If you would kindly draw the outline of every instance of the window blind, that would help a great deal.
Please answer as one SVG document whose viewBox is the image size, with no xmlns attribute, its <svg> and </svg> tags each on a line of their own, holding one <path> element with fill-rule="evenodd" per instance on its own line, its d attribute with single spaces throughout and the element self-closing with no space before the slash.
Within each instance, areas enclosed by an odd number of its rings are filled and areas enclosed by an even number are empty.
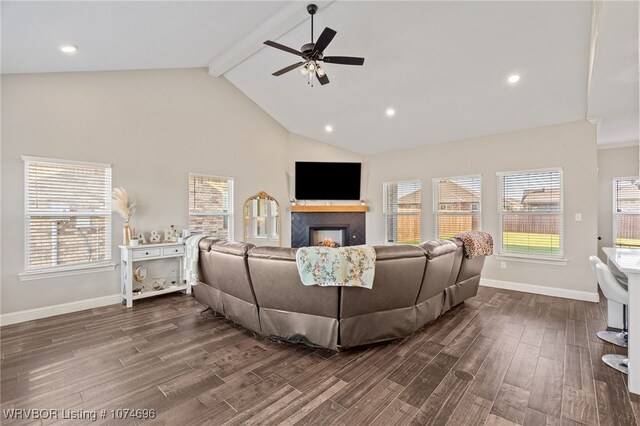
<svg viewBox="0 0 640 426">
<path fill-rule="evenodd" d="M 26 235 L 25 252 L 25 271 L 31 271 L 63 269 L 95 263 L 102 263 L 111 260 L 111 167 L 107 165 L 73 162 L 25 157 L 25 231 Z"/>
<path fill-rule="evenodd" d="M 399 243 L 419 244 L 421 240 L 421 210 L 422 206 L 421 189 L 421 181 L 408 181 L 404 182 L 384 183 L 384 209 L 386 229 L 386 242 Z"/>
<path fill-rule="evenodd" d="M 229 178 L 191 174 L 189 176 L 189 228 L 193 231 L 206 232 L 219 239 L 230 241 L 233 239 L 233 179 Z"/>
<path fill-rule="evenodd" d="M 434 209 L 435 227 L 438 239 L 446 239 L 463 232 L 481 229 L 481 176 L 470 176 L 468 177 L 437 178 L 433 180 L 434 192 Z"/>
<path fill-rule="evenodd" d="M 640 190 L 638 187 L 638 180 L 635 178 L 619 178 L 613 180 L 614 212 L 614 236 L 615 246 L 622 247 L 640 248 Z"/>
<path fill-rule="evenodd" d="M 547 170 L 506 173 L 499 174 L 499 209 L 501 225 L 501 253 L 506 254 L 519 254 L 548 257 L 563 257 L 563 213 L 562 190 L 562 171 L 558 169 Z"/>
</svg>

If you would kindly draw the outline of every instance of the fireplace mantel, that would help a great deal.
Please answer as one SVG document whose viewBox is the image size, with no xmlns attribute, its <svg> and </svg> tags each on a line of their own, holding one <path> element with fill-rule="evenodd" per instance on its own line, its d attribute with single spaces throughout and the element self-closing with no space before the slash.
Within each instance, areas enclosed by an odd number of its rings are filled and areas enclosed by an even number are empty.
<svg viewBox="0 0 640 426">
<path fill-rule="evenodd" d="M 360 212 L 368 212 L 368 206 L 356 205 L 332 205 L 328 206 L 324 205 L 309 205 L 301 206 L 297 205 L 291 207 L 291 211 L 297 213 L 324 213 L 322 212 L 331 213 Z"/>
<path fill-rule="evenodd" d="M 346 246 L 359 245 L 366 244 L 366 206 L 344 206 L 335 205 L 333 206 L 292 206 L 291 219 L 291 247 L 304 247 L 314 244 L 313 234 L 315 230 L 328 230 L 343 229 L 341 245 Z"/>
</svg>

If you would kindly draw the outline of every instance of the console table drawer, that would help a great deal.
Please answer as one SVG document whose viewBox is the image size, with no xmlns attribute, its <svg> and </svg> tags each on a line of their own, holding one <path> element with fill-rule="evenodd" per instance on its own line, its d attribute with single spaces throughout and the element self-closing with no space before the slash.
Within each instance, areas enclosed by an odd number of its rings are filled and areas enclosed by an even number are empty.
<svg viewBox="0 0 640 426">
<path fill-rule="evenodd" d="M 132 257 L 133 259 L 137 259 L 151 257 L 157 257 L 161 255 L 161 249 L 159 248 L 152 248 L 148 249 L 134 250 L 132 253 Z"/>
<path fill-rule="evenodd" d="M 162 255 L 164 256 L 177 255 L 181 255 L 185 253 L 185 249 L 184 245 L 179 247 L 174 247 L 162 248 Z"/>
</svg>

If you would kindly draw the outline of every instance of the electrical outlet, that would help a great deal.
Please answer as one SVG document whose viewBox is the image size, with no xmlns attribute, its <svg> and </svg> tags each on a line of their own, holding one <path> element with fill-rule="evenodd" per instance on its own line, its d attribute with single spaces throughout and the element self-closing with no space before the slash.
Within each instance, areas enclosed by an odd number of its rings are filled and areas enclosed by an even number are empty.
<svg viewBox="0 0 640 426">
<path fill-rule="evenodd" d="M 507 267 L 507 265 L 505 261 L 501 261 L 500 264 L 501 269 L 506 269 Z"/>
<path fill-rule="evenodd" d="M 582 221 L 582 214 L 580 213 L 576 213 L 575 216 L 575 221 L 579 222 Z"/>
</svg>

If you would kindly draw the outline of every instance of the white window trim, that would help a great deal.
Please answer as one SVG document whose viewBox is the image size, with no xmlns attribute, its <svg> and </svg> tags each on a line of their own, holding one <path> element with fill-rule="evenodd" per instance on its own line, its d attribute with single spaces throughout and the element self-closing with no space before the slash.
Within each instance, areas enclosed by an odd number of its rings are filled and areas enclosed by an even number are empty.
<svg viewBox="0 0 640 426">
<path fill-rule="evenodd" d="M 445 216 L 450 215 L 454 216 L 460 214 L 460 212 L 442 213 L 438 212 L 438 198 L 436 189 L 436 185 L 438 181 L 450 179 L 467 179 L 480 178 L 480 191 L 479 210 L 475 212 L 465 213 L 466 214 L 470 214 L 479 218 L 479 229 L 481 230 L 483 226 L 482 205 L 482 174 L 474 174 L 476 175 L 455 176 L 432 178 L 432 208 L 434 219 L 434 229 L 433 231 L 434 239 L 438 239 L 438 220 L 439 216 Z"/>
<path fill-rule="evenodd" d="M 568 264 L 568 259 L 564 258 L 551 258 L 544 256 L 529 255 L 507 254 L 499 253 L 494 256 L 496 260 L 513 261 L 526 263 L 543 264 L 552 265 L 563 266 Z"/>
<path fill-rule="evenodd" d="M 622 180 L 632 180 L 636 181 L 640 178 L 637 176 L 627 176 L 625 177 L 616 177 L 612 179 L 612 227 L 613 235 L 612 233 L 613 238 L 612 243 L 614 247 L 617 247 L 616 240 L 617 242 L 617 217 L 618 213 L 616 207 L 617 194 L 616 193 L 616 182 Z"/>
<path fill-rule="evenodd" d="M 70 267 L 62 267 L 53 269 L 45 269 L 38 271 L 27 271 L 18 274 L 19 280 L 22 281 L 31 281 L 35 280 L 77 275 L 100 272 L 107 272 L 115 270 L 117 264 L 107 261 L 95 263 L 88 265 L 82 265 Z"/>
<path fill-rule="evenodd" d="M 93 212 L 74 212 L 73 216 L 89 216 L 104 215 L 107 222 L 106 227 L 107 231 L 105 237 L 106 259 L 99 261 L 81 264 L 37 269 L 32 269 L 28 267 L 30 260 L 30 237 L 28 224 L 29 212 L 29 199 L 27 195 L 28 179 L 28 170 L 25 163 L 32 162 L 38 162 L 69 165 L 87 166 L 108 169 L 112 169 L 112 164 L 71 160 L 22 155 L 23 167 L 23 195 L 24 199 L 23 226 L 25 235 L 24 256 L 24 272 L 18 274 L 19 281 L 28 281 L 90 273 L 111 271 L 115 270 L 116 264 L 112 262 L 112 213 L 110 208 L 101 213 Z M 105 184 L 105 196 L 107 200 L 106 205 L 111 206 L 112 175 Z M 60 216 L 60 213 L 42 213 L 38 216 Z"/>
<path fill-rule="evenodd" d="M 553 168 L 546 168 L 508 171 L 496 173 L 497 179 L 498 239 L 496 258 L 498 260 L 507 260 L 542 264 L 561 265 L 565 265 L 569 262 L 564 256 L 564 237 L 565 232 L 564 225 L 564 174 L 562 166 Z M 560 173 L 560 212 L 559 216 L 561 233 L 560 234 L 560 253 L 557 255 L 542 255 L 502 252 L 503 229 L 502 221 L 503 217 L 502 206 L 503 193 L 502 192 L 502 178 L 507 175 L 514 174 L 521 174 L 545 172 L 550 172 L 557 171 Z"/>
<path fill-rule="evenodd" d="M 414 179 L 410 180 L 403 180 L 389 181 L 383 182 L 383 208 L 384 230 L 384 245 L 403 245 L 407 243 L 391 242 L 387 241 L 388 230 L 387 226 L 388 222 L 387 219 L 391 214 L 387 212 L 387 189 L 388 185 L 402 183 L 419 183 L 422 191 L 422 181 L 419 179 Z M 423 241 L 422 235 L 424 230 L 422 226 L 422 216 L 423 212 L 422 203 L 421 204 L 421 211 L 418 213 L 405 213 L 402 215 L 409 216 L 418 216 L 420 219 L 420 225 L 421 241 Z"/>
<path fill-rule="evenodd" d="M 228 217 L 229 222 L 228 241 L 234 241 L 234 228 L 235 224 L 234 215 L 234 203 L 235 181 L 234 177 L 204 174 L 198 173 L 193 173 L 189 172 L 188 177 L 187 206 L 189 206 L 190 177 L 202 177 L 222 180 L 226 180 L 230 182 L 229 195 L 229 213 L 211 212 L 203 212 L 191 213 L 188 207 L 188 216 L 217 216 Z"/>
<path fill-rule="evenodd" d="M 88 162 L 84 161 L 59 159 L 43 157 L 31 156 L 24 155 L 20 158 L 22 158 L 23 162 L 42 162 L 58 164 L 67 165 L 72 165 L 85 166 L 107 168 L 112 168 L 112 164 L 108 163 Z"/>
</svg>

